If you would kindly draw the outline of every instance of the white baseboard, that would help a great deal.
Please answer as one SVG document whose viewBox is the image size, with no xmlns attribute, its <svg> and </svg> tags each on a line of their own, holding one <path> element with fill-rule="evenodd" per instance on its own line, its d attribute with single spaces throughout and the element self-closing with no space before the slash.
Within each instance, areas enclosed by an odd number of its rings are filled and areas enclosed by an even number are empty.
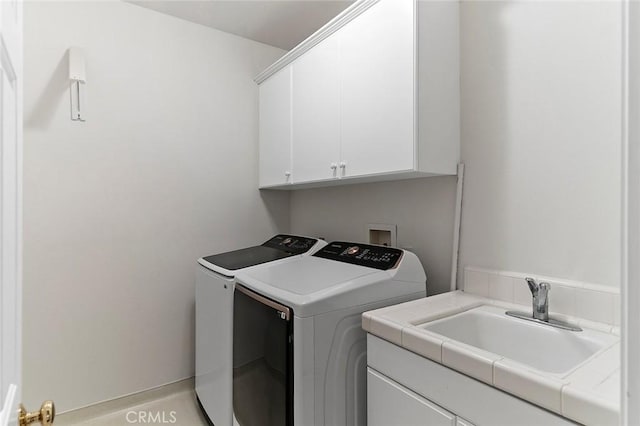
<svg viewBox="0 0 640 426">
<path fill-rule="evenodd" d="M 84 424 L 88 424 L 90 420 L 110 413 L 128 409 L 134 407 L 159 399 L 183 392 L 193 391 L 194 387 L 194 377 L 185 379 L 139 392 L 133 393 L 116 398 L 58 414 L 55 419 L 55 423 L 63 425 Z"/>
</svg>

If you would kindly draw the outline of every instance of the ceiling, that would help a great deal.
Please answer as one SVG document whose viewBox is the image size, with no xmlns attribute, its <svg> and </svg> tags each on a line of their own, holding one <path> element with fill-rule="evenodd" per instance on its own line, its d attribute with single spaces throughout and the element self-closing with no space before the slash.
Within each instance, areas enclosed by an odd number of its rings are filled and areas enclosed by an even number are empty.
<svg viewBox="0 0 640 426">
<path fill-rule="evenodd" d="M 264 0 L 256 1 L 234 0 L 129 0 L 129 2 L 150 9 L 270 45 L 289 50 L 298 44 L 350 5 L 354 1 L 314 0 L 286 0 L 276 1 Z"/>
</svg>

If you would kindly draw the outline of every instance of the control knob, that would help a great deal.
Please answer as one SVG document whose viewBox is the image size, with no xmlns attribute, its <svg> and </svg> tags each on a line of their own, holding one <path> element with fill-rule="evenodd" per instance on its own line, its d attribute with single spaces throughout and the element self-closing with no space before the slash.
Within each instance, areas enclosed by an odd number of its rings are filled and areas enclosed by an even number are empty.
<svg viewBox="0 0 640 426">
<path fill-rule="evenodd" d="M 352 246 L 347 249 L 347 254 L 349 255 L 353 255 L 359 252 L 360 248 L 357 246 Z"/>
</svg>

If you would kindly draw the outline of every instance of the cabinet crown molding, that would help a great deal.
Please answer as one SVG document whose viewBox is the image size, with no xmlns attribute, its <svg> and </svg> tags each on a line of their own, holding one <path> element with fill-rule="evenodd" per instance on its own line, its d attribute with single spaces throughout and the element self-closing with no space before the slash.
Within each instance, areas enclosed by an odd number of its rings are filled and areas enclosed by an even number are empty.
<svg viewBox="0 0 640 426">
<path fill-rule="evenodd" d="M 294 61 L 308 51 L 367 10 L 381 0 L 358 0 L 333 19 L 283 56 L 277 61 L 255 77 L 254 81 L 258 84 L 260 84 L 273 75 Z"/>
</svg>

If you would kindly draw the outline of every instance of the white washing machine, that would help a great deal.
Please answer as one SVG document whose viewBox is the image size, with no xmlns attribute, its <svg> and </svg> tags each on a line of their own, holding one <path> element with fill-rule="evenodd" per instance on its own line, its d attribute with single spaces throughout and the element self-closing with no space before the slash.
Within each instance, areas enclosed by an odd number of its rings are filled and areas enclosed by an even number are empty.
<svg viewBox="0 0 640 426">
<path fill-rule="evenodd" d="M 234 310 L 233 367 L 233 398 L 234 416 L 241 426 L 257 426 L 366 425 L 366 336 L 361 327 L 361 312 L 426 296 L 426 276 L 420 261 L 413 253 L 400 249 L 345 242 L 332 242 L 313 255 L 301 257 L 285 263 L 258 266 L 237 274 Z"/>
<path fill-rule="evenodd" d="M 203 410 L 211 422 L 217 426 L 231 425 L 233 421 L 232 400 L 232 375 L 233 358 L 232 346 L 234 286 L 234 278 L 237 273 L 262 264 L 276 264 L 289 261 L 298 257 L 313 253 L 327 244 L 324 241 L 312 238 L 289 235 L 277 235 L 261 245 L 209 256 L 199 259 L 196 271 L 196 367 L 195 388 L 198 400 Z"/>
</svg>

